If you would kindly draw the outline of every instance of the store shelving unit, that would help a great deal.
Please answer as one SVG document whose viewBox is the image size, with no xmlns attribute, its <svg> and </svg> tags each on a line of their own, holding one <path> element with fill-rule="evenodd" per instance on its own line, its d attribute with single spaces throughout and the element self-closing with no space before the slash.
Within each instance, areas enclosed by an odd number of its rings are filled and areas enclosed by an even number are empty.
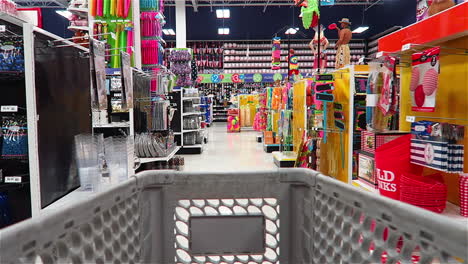
<svg viewBox="0 0 468 264">
<path fill-rule="evenodd" d="M 225 73 L 287 73 L 288 63 L 287 59 L 288 55 L 288 39 L 282 39 L 281 48 L 281 70 L 271 70 L 271 39 L 266 39 L 262 40 L 231 40 L 227 42 L 222 42 L 223 56 L 222 63 L 223 67 L 212 70 L 207 70 L 204 73 L 220 72 Z M 294 49 L 299 61 L 300 71 L 303 73 L 313 73 L 313 66 L 314 56 L 309 47 L 310 40 L 302 39 L 291 39 L 290 48 Z M 358 60 L 362 57 L 366 55 L 366 42 L 362 39 L 353 39 L 350 44 L 352 64 L 358 64 Z M 336 55 L 335 44 L 337 39 L 329 39 L 330 45 L 326 51 L 328 62 L 327 69 L 334 69 L 334 64 Z M 219 41 L 208 41 L 214 45 L 218 45 Z M 173 46 L 173 41 L 167 44 Z M 194 45 L 190 41 L 188 45 Z"/>
<path fill-rule="evenodd" d="M 287 73 L 288 64 L 287 60 L 288 54 L 288 45 L 287 40 L 282 40 L 281 47 L 281 70 L 271 70 L 271 40 L 258 40 L 260 41 L 242 42 L 230 42 L 224 44 L 224 73 Z M 291 40 L 290 48 L 294 50 L 299 60 L 300 72 L 309 73 L 313 73 L 313 66 L 314 56 L 308 45 L 310 40 Z M 365 44 L 363 40 L 357 39 L 353 39 L 350 44 L 351 54 L 351 60 L 352 64 L 357 64 L 360 57 L 365 56 Z M 334 48 L 336 40 L 329 39 L 330 45 L 326 52 L 328 61 L 326 69 L 334 69 L 334 64 L 336 55 L 336 51 Z"/>
<path fill-rule="evenodd" d="M 227 120 L 228 115 L 227 113 L 228 111 L 226 106 L 220 105 L 217 105 L 213 106 L 213 122 L 226 122 Z"/>
<path fill-rule="evenodd" d="M 184 112 L 184 104 L 190 101 L 193 106 L 201 104 L 195 100 L 201 100 L 201 98 L 197 96 L 184 96 L 186 88 L 181 88 L 170 93 L 170 102 L 177 105 L 171 125 L 171 129 L 174 131 L 175 137 L 177 144 L 180 148 L 177 154 L 202 154 L 205 140 L 205 135 L 203 135 L 204 139 L 202 140 L 201 144 L 184 144 L 184 136 L 189 133 L 204 133 L 205 129 L 202 128 L 201 123 L 203 112 L 199 111 L 194 111 Z M 184 129 L 184 119 L 197 115 L 200 119 L 200 123 L 198 128 L 192 129 Z"/>
<path fill-rule="evenodd" d="M 71 12 L 72 14 L 77 16 L 81 19 L 88 21 L 88 25 L 73 25 L 73 21 L 70 21 L 70 26 L 66 28 L 72 31 L 82 31 L 89 32 L 90 30 L 89 24 L 90 20 L 88 15 L 89 11 L 87 7 L 87 2 L 86 0 L 84 1 L 71 1 L 69 7 L 68 5 L 67 11 Z"/>
<path fill-rule="evenodd" d="M 99 115 L 99 119 L 98 117 L 93 118 L 93 127 L 95 132 L 104 133 L 105 137 L 117 134 L 115 132 L 120 135 L 123 134 L 115 129 L 123 129 L 124 133 L 128 135 L 134 135 L 134 121 L 133 108 L 129 108 L 128 110 L 124 111 L 113 111 L 112 102 L 114 100 L 121 100 L 122 89 L 121 86 L 116 88 L 109 88 L 110 92 L 107 97 L 108 105 L 106 113 L 107 117 L 106 120 L 102 120 L 105 115 Z M 107 69 L 107 79 L 110 83 L 113 78 L 121 79 L 121 72 L 120 68 L 118 69 Z M 99 114 L 98 112 L 93 112 L 93 116 Z"/>
<path fill-rule="evenodd" d="M 401 26 L 394 26 L 384 31 L 369 38 L 367 42 L 366 52 L 366 56 L 369 60 L 370 59 L 376 58 L 376 55 L 378 51 L 378 43 L 379 39 L 400 29 L 401 29 Z"/>
<path fill-rule="evenodd" d="M 140 158 L 140 163 L 142 164 L 146 163 L 162 161 L 166 162 L 172 159 L 175 155 L 180 149 L 180 147 L 178 146 L 176 146 L 173 151 L 166 156 L 164 157 L 146 158 Z"/>
<path fill-rule="evenodd" d="M 449 25 L 445 22 L 455 17 L 465 17 L 468 12 L 468 2 L 463 2 L 453 7 L 403 28 L 379 39 L 378 46 L 379 52 L 386 54 L 391 54 L 400 58 L 411 59 L 412 54 L 435 47 L 440 47 L 440 67 L 438 76 L 437 101 L 436 107 L 433 112 L 422 112 L 414 111 L 411 101 L 414 96 L 409 89 L 414 71 L 410 65 L 400 67 L 400 112 L 399 127 L 401 131 L 411 132 L 412 122 L 425 120 L 435 122 L 443 122 L 465 126 L 465 133 L 464 140 L 457 142 L 465 147 L 464 162 L 465 173 L 468 164 L 466 159 L 468 143 L 466 134 L 467 118 L 466 104 L 468 96 L 468 70 L 466 56 L 468 52 L 468 25 L 464 23 L 453 23 Z M 458 205 L 460 196 L 458 175 L 424 167 L 425 173 L 441 173 L 447 188 L 448 201 Z M 432 33 L 428 35 L 416 33 L 429 31 Z M 460 215 L 456 211 L 456 216 Z"/>
<path fill-rule="evenodd" d="M 0 191 L 2 198 L 7 203 L 14 206 L 14 210 L 9 210 L 2 217 L 0 224 L 0 228 L 7 226 L 31 217 L 31 196 L 30 192 L 31 188 L 29 177 L 29 157 L 28 153 L 21 158 L 10 158 L 4 157 L 1 145 L 5 144 L 3 136 L 0 136 L 0 167 Z M 3 95 L 0 99 L 0 133 L 7 131 L 3 123 L 3 118 L 13 117 L 20 115 L 26 118 L 28 107 L 25 87 L 26 83 L 24 71 L 0 71 L 0 87 L 2 87 Z M 5 25 L 5 30 L 0 35 L 0 43 L 7 42 L 10 38 L 18 41 L 22 39 L 22 21 L 14 17 L 0 12 L 0 25 Z M 27 127 L 22 127 L 27 134 L 31 133 Z M 21 137 L 21 139 L 27 141 L 27 138 Z M 27 120 L 28 125 L 31 120 Z"/>
<path fill-rule="evenodd" d="M 25 23 L 27 22 L 17 17 L 10 15 L 6 13 L 0 12 L 0 21 L 5 21 L 9 23 L 13 24 L 17 26 L 22 26 L 23 23 Z"/>
<path fill-rule="evenodd" d="M 9 154 L 0 153 L 0 191 L 8 196 L 8 203 L 11 207 L 7 215 L 2 215 L 2 220 L 10 218 L 2 224 L 9 225 L 39 215 L 44 208 L 70 191 L 79 187 L 79 182 L 74 178 L 68 178 L 64 175 L 71 171 L 73 140 L 75 135 L 83 133 L 91 133 L 91 127 L 89 87 L 89 60 L 79 55 L 89 50 L 27 23 L 20 19 L 0 12 L 0 24 L 6 27 L 0 36 L 8 41 L 15 39 L 16 43 L 22 42 L 21 52 L 23 56 L 24 69 L 20 71 L 8 71 L 0 72 L 0 86 L 4 88 L 3 95 L 0 99 L 1 112 L 0 116 L 16 119 L 21 118 L 25 120 L 27 124 L 21 129 L 25 132 L 19 139 L 25 148 Z M 60 69 L 53 65 L 49 58 L 60 58 Z M 46 44 L 52 42 L 64 44 L 64 48 L 59 48 Z M 69 74 L 67 79 L 63 80 L 64 70 Z M 63 87 L 67 87 L 67 93 L 63 94 Z M 69 102 L 72 97 L 73 103 Z"/>
<path fill-rule="evenodd" d="M 89 31 L 89 27 L 85 26 L 69 26 L 68 29 L 74 31 Z"/>
<path fill-rule="evenodd" d="M 113 123 L 105 124 L 93 124 L 93 127 L 96 128 L 128 128 L 130 127 L 130 123 L 128 122 L 111 122 Z"/>
<path fill-rule="evenodd" d="M 213 121 L 213 96 L 202 96 L 201 99 L 202 99 L 200 104 L 196 104 L 199 106 L 200 106 L 201 112 L 204 119 L 202 119 L 202 123 L 203 121 L 207 127 L 210 127 Z"/>
</svg>

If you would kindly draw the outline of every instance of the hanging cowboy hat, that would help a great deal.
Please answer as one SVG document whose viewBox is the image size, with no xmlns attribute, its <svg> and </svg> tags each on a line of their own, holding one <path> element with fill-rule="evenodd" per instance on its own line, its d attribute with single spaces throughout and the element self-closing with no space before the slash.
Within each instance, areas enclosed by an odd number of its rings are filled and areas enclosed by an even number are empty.
<svg viewBox="0 0 468 264">
<path fill-rule="evenodd" d="M 345 23 L 349 25 L 351 25 L 351 23 L 349 19 L 347 18 L 342 18 L 342 20 L 337 22 L 341 23 Z"/>
</svg>

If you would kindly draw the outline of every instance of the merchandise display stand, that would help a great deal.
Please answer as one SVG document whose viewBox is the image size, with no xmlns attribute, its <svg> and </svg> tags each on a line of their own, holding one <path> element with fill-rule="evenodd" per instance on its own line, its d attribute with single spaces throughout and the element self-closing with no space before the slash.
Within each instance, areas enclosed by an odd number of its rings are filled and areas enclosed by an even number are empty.
<svg viewBox="0 0 468 264">
<path fill-rule="evenodd" d="M 125 111 L 116 110 L 113 101 L 121 101 L 122 93 L 121 69 L 106 69 L 106 80 L 110 87 L 108 87 L 109 93 L 107 100 L 111 102 L 106 111 L 93 112 L 94 117 L 93 120 L 93 130 L 97 133 L 102 133 L 106 136 L 117 135 L 134 135 L 134 122 L 133 107 Z"/>
<path fill-rule="evenodd" d="M 297 154 L 295 152 L 287 151 L 279 152 L 281 151 L 274 151 L 273 153 L 272 151 L 273 160 L 276 166 L 280 168 L 287 168 L 294 167 L 297 158 Z"/>
<path fill-rule="evenodd" d="M 227 120 L 227 107 L 223 105 L 214 105 L 213 108 L 213 122 L 226 122 Z"/>
<path fill-rule="evenodd" d="M 192 88 L 181 88 L 180 90 L 175 90 L 171 95 L 172 97 L 171 101 L 177 105 L 177 109 L 172 122 L 172 126 L 177 142 L 180 147 L 178 154 L 200 154 L 203 152 L 205 137 L 204 128 L 201 127 L 201 118 L 204 114 L 200 111 L 198 106 L 200 105 L 201 97 L 193 95 L 185 95 L 187 94 L 185 90 L 194 89 Z M 193 121 L 193 127 L 187 127 L 187 120 Z M 194 141 L 189 144 L 188 141 Z M 192 109 L 198 109 L 196 111 Z"/>
<path fill-rule="evenodd" d="M 210 127 L 212 125 L 213 119 L 213 97 L 211 96 L 202 96 L 201 99 L 201 103 L 199 104 L 201 113 L 204 118 L 202 121 L 204 122 L 206 127 Z"/>
<path fill-rule="evenodd" d="M 76 36 L 83 36 L 89 33 L 90 29 L 89 24 L 89 17 L 88 0 L 72 0 L 68 6 L 67 10 L 75 16 L 70 22 L 70 26 L 66 27 L 71 31 L 75 31 Z M 84 42 L 86 42 L 83 38 Z"/>
<path fill-rule="evenodd" d="M 238 96 L 239 107 L 240 113 L 240 117 L 239 115 L 242 130 L 246 130 L 252 129 L 254 118 L 256 113 L 256 109 L 258 104 L 258 99 L 259 95 L 257 94 L 242 94 Z"/>
<path fill-rule="evenodd" d="M 411 131 L 412 122 L 426 120 L 436 122 L 443 122 L 465 126 L 465 135 L 462 141 L 464 148 L 464 172 L 468 170 L 468 133 L 466 132 L 468 124 L 468 61 L 466 56 L 468 48 L 468 23 L 446 23 L 456 17 L 466 17 L 468 10 L 468 1 L 455 6 L 438 14 L 404 28 L 380 39 L 379 44 L 379 51 L 392 54 L 406 60 L 410 59 L 413 53 L 437 46 L 441 46 L 440 61 L 440 69 L 436 99 L 435 112 L 418 112 L 412 111 L 410 87 L 412 71 L 411 67 L 401 67 L 401 80 L 400 87 L 401 91 L 400 128 L 404 131 Z M 445 183 L 448 189 L 448 201 L 457 205 L 460 203 L 459 196 L 459 174 L 443 173 Z M 425 174 L 440 172 L 429 168 L 424 168 Z M 431 32 L 431 34 L 415 34 L 418 32 Z"/>
<path fill-rule="evenodd" d="M 84 56 L 88 50 L 62 38 L 2 13 L 0 24 L 5 27 L 0 40 L 8 38 L 23 51 L 17 54 L 21 56 L 15 70 L 0 71 L 0 81 L 8 96 L 0 98 L 2 130 L 16 131 L 8 137 L 1 132 L 2 148 L 0 156 L 1 172 L 0 188 L 14 204 L 11 211 L 2 211 L 2 227 L 40 214 L 44 208 L 80 186 L 78 179 L 67 176 L 72 174 L 73 147 L 75 134 L 91 133 L 90 100 L 89 85 L 89 60 Z M 20 118 L 27 121 L 17 131 L 7 122 L 12 119 Z M 8 143 L 11 138 L 15 139 L 16 147 Z M 64 86 L 67 92 L 63 93 Z"/>
<path fill-rule="evenodd" d="M 0 228 L 5 227 L 31 217 L 31 187 L 29 173 L 30 168 L 29 163 L 30 155 L 28 152 L 27 135 L 31 133 L 28 128 L 28 124 L 33 121 L 26 118 L 28 107 L 27 101 L 24 62 L 17 65 L 16 69 L 0 70 L 0 86 L 4 88 L 5 96 L 0 97 L 0 183 L 0 196 L 3 202 L 2 209 L 2 220 L 0 220 Z M 17 42 L 17 49 L 23 49 L 24 45 L 22 27 L 24 23 L 15 17 L 0 12 L 0 25 L 4 26 L 5 30 L 0 35 L 0 43 L 13 41 Z M 9 132 L 8 118 L 16 118 L 16 116 L 26 119 L 26 123 L 21 128 L 22 132 L 17 138 L 23 147 L 16 149 L 17 148 L 5 149 L 11 142 L 3 137 Z M 5 210 L 5 204 L 10 204 L 10 210 Z M 38 150 L 33 150 L 30 153 L 34 152 Z M 14 155 L 16 156 L 7 157 L 7 156 Z M 20 53 L 24 57 L 24 53 Z"/>
</svg>

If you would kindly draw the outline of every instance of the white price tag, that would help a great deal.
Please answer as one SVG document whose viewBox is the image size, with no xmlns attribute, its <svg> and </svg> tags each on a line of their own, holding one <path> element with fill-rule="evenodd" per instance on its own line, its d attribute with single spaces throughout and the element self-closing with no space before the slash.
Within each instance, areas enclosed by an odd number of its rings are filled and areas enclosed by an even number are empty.
<svg viewBox="0 0 468 264">
<path fill-rule="evenodd" d="M 18 110 L 18 106 L 12 105 L 4 105 L 3 107 L 2 105 L 0 111 L 3 112 L 17 112 Z"/>
<path fill-rule="evenodd" d="M 7 183 L 20 183 L 22 182 L 22 178 L 18 176 L 7 176 L 9 177 L 5 177 L 4 182 Z"/>
<path fill-rule="evenodd" d="M 404 45 L 403 45 L 401 50 L 404 51 L 409 50 L 411 47 L 411 43 L 409 43 Z"/>
<path fill-rule="evenodd" d="M 406 121 L 411 123 L 415 122 L 415 116 L 406 116 Z"/>
<path fill-rule="evenodd" d="M 365 57 L 361 57 L 360 59 L 359 57 L 358 63 L 364 63 L 364 61 Z"/>
<path fill-rule="evenodd" d="M 6 32 L 6 26 L 4 25 L 0 25 L 0 32 Z"/>
<path fill-rule="evenodd" d="M 376 54 L 376 58 L 382 57 L 383 55 L 383 51 L 381 51 Z"/>
</svg>

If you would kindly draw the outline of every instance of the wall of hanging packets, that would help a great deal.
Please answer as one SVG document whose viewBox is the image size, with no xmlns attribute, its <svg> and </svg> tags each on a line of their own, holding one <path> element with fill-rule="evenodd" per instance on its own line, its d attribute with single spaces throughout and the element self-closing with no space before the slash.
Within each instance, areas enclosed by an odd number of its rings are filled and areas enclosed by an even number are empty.
<svg viewBox="0 0 468 264">
<path fill-rule="evenodd" d="M 90 0 L 88 4 L 90 14 L 93 18 L 93 23 L 92 34 L 97 39 L 106 43 L 106 60 L 109 68 L 119 68 L 121 64 L 120 51 L 125 51 L 133 57 L 134 37 L 134 31 L 132 9 L 132 1 L 128 0 Z"/>
<path fill-rule="evenodd" d="M 341 181 L 348 182 L 348 178 L 349 158 L 348 153 L 352 150 L 349 144 L 349 133 L 354 133 L 347 129 L 351 121 L 349 116 L 350 96 L 353 96 L 350 87 L 350 82 L 351 78 L 350 69 L 342 69 L 332 74 L 317 74 L 312 78 L 300 80 L 294 84 L 293 104 L 294 114 L 293 124 L 294 142 L 294 149 L 297 153 L 298 157 L 295 167 L 306 167 L 318 170 Z"/>
<path fill-rule="evenodd" d="M 187 42 L 187 47 L 192 49 L 193 52 L 194 62 L 200 73 L 209 73 L 216 72 L 223 69 L 223 51 L 224 51 L 222 42 Z M 174 42 L 167 43 L 167 47 L 172 48 L 176 47 Z M 169 52 L 166 52 L 166 58 L 169 54 Z"/>
<path fill-rule="evenodd" d="M 292 116 L 290 112 L 292 108 L 292 89 L 287 85 L 283 86 L 273 87 L 266 87 L 265 92 L 266 97 L 265 108 L 261 113 L 266 112 L 266 126 L 264 134 L 264 142 L 266 145 L 271 144 L 280 144 L 282 139 L 281 136 L 284 131 L 285 136 L 283 143 L 286 144 L 292 144 L 292 134 L 289 133 L 289 129 L 283 130 L 283 125 L 286 121 L 289 123 Z M 261 125 L 265 121 L 260 120 Z"/>
<path fill-rule="evenodd" d="M 192 69 L 191 65 L 192 57 L 192 51 L 189 49 L 171 49 L 170 54 L 168 58 L 170 63 L 170 69 L 177 77 L 177 81 L 176 86 L 186 87 L 190 86 L 195 82 L 192 79 Z"/>
<path fill-rule="evenodd" d="M 148 72 L 134 71 L 134 78 L 135 108 L 134 110 L 135 118 L 134 122 L 136 135 L 135 139 L 137 154 L 140 158 L 159 157 L 166 156 L 171 153 L 176 145 L 174 143 L 174 135 L 169 126 L 175 111 L 171 106 L 170 102 L 167 97 L 167 94 L 172 91 L 175 84 L 175 76 L 169 71 L 165 69 L 154 69 Z"/>
<path fill-rule="evenodd" d="M 384 56 L 369 63 L 367 80 L 360 78 L 355 78 L 355 89 L 357 94 L 365 93 L 365 97 L 359 97 L 355 97 L 354 112 L 355 119 L 354 121 L 353 170 L 353 179 L 361 179 L 373 185 L 377 186 L 377 181 L 375 165 L 375 150 L 382 145 L 408 133 L 398 131 L 399 125 L 400 89 L 400 79 L 397 69 L 398 61 L 395 57 Z M 365 98 L 365 102 L 361 102 Z"/>
<path fill-rule="evenodd" d="M 23 47 L 23 43 L 22 36 L 17 36 L 13 34 L 2 34 L 0 37 L 0 45 L 3 49 L 0 49 L 0 72 L 24 72 L 24 62 Z"/>
<path fill-rule="evenodd" d="M 0 87 L 2 87 L 2 96 L 0 99 L 0 104 L 2 108 L 0 115 L 0 228 L 10 225 L 30 217 L 31 213 L 30 191 L 29 180 L 28 139 L 28 134 L 26 112 L 26 96 L 25 91 L 23 43 L 22 36 L 20 36 L 22 29 L 7 23 L 3 32 L 0 32 Z M 0 1 L 0 12 L 6 12 L 15 15 L 16 11 L 15 5 L 9 1 Z M 5 23 L 0 18 L 0 25 Z M 20 183 L 16 182 L 15 179 L 21 179 Z M 8 112 L 9 106 L 15 106 L 9 110 Z"/>
<path fill-rule="evenodd" d="M 3 159 L 28 159 L 28 145 L 27 128 L 27 124 L 26 117 L 21 115 L 13 115 L 11 116 L 2 116 L 1 121 L 1 128 L 0 132 L 1 143 L 0 141 L 1 157 Z"/>
</svg>

